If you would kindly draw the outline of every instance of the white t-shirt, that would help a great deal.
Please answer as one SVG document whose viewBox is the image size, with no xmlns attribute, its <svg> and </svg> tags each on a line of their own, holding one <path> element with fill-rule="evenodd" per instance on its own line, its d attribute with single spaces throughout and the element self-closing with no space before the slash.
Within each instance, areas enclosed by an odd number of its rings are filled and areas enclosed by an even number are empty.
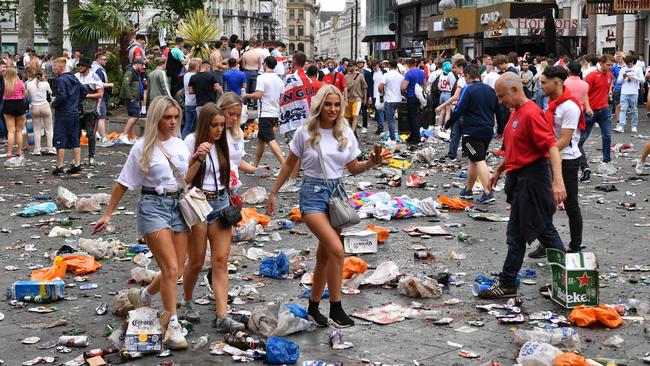
<svg viewBox="0 0 650 366">
<path fill-rule="evenodd" d="M 378 88 L 384 74 L 381 70 L 377 70 L 379 71 L 373 71 L 373 93 L 375 100 L 379 100 L 380 93 Z"/>
<path fill-rule="evenodd" d="M 226 129 L 226 134 L 229 146 L 229 151 L 231 167 L 231 182 L 230 184 L 232 189 L 239 188 L 242 184 L 239 178 L 239 167 L 245 154 L 245 141 L 243 138 L 235 139 L 229 129 Z M 234 175 L 235 181 L 232 180 Z"/>
<path fill-rule="evenodd" d="M 582 78 L 584 79 L 592 72 L 597 70 L 598 69 L 594 66 L 590 66 L 583 70 L 582 73 Z"/>
<path fill-rule="evenodd" d="M 456 82 L 456 78 L 452 72 L 449 72 L 447 75 L 441 74 L 439 79 L 438 80 L 438 89 L 442 92 L 451 92 L 453 87 Z"/>
<path fill-rule="evenodd" d="M 32 106 L 39 106 L 47 103 L 47 92 L 51 95 L 53 94 L 49 84 L 47 81 L 39 81 L 35 79 L 25 83 L 27 92 Z"/>
<path fill-rule="evenodd" d="M 177 190 L 181 188 L 180 184 L 176 180 L 168 160 L 159 148 L 155 145 L 149 164 L 149 172 L 145 175 L 140 167 L 140 161 L 144 148 L 144 138 L 136 142 L 131 149 L 126 162 L 117 180 L 117 182 L 132 190 L 140 186 L 154 189 L 161 194 L 166 190 Z M 187 174 L 188 166 L 191 155 L 185 143 L 179 137 L 171 137 L 170 139 L 160 142 L 170 156 L 171 160 L 183 177 Z"/>
<path fill-rule="evenodd" d="M 626 66 L 619 71 L 617 82 L 622 82 L 621 94 L 639 94 L 639 87 L 640 83 L 644 80 L 644 76 L 640 68 L 634 66 L 630 68 Z M 628 78 L 626 79 L 623 78 L 624 74 L 628 74 Z"/>
<path fill-rule="evenodd" d="M 402 64 L 400 64 L 398 63 L 397 65 L 399 73 L 403 75 L 407 72 L 407 71 L 406 67 Z"/>
<path fill-rule="evenodd" d="M 202 187 L 203 191 L 211 191 L 213 192 L 224 188 L 220 181 L 220 177 L 219 162 L 217 153 L 216 144 L 212 144 L 212 147 L 210 151 L 210 155 L 212 158 L 212 162 L 211 164 L 210 157 L 206 157 L 205 163 L 205 172 Z M 196 138 L 195 133 L 191 133 L 185 137 L 184 141 L 187 147 L 192 155 L 194 153 L 195 149 Z M 217 182 L 218 186 L 218 190 L 215 186 L 215 172 L 212 167 L 213 163 L 216 171 L 216 176 L 219 181 Z"/>
<path fill-rule="evenodd" d="M 263 73 L 257 77 L 256 91 L 262 91 L 263 95 L 261 99 L 260 113 L 260 117 L 280 118 L 280 97 L 284 89 L 284 83 L 280 77 L 272 71 L 268 73 Z"/>
<path fill-rule="evenodd" d="M 81 75 L 79 72 L 74 75 L 82 84 L 87 85 L 94 91 L 96 91 L 103 88 L 103 83 L 99 77 L 96 73 L 89 70 L 87 75 Z M 98 106 L 101 98 L 95 100 Z"/>
<path fill-rule="evenodd" d="M 467 83 L 464 76 L 460 76 L 458 79 L 457 84 L 457 88 L 461 89 L 467 86 Z M 453 88 L 453 83 L 452 86 Z"/>
<path fill-rule="evenodd" d="M 382 76 L 381 82 L 384 86 L 384 99 L 385 103 L 401 103 L 402 99 L 401 88 L 402 81 L 404 80 L 404 76 L 394 69 L 392 69 Z"/>
<path fill-rule="evenodd" d="M 358 146 L 358 142 L 350 128 L 345 129 L 344 134 L 348 141 L 347 146 L 343 149 L 339 149 L 339 144 L 333 134 L 333 129 L 326 129 L 320 128 L 321 139 L 319 144 L 323 156 L 325 168 L 327 172 L 327 179 L 337 179 L 342 177 L 346 164 L 356 159 L 361 152 Z M 297 156 L 301 161 L 305 176 L 321 179 L 324 179 L 318 156 L 318 152 L 309 144 L 310 136 L 306 126 L 301 126 L 296 131 L 292 140 L 289 145 L 291 152 Z"/>
<path fill-rule="evenodd" d="M 183 77 L 185 104 L 187 106 L 196 106 L 196 95 L 194 94 L 190 94 L 189 91 L 189 83 L 191 76 L 195 75 L 197 73 L 193 72 L 187 72 Z"/>
<path fill-rule="evenodd" d="M 485 72 L 485 76 L 483 80 L 484 83 L 490 86 L 494 89 L 496 81 L 497 81 L 500 75 L 496 72 L 494 71 L 486 73 Z"/>
<path fill-rule="evenodd" d="M 279 50 L 275 49 L 274 49 L 271 55 L 275 57 L 277 62 L 277 64 L 274 70 L 275 73 L 282 78 L 283 78 L 286 72 L 286 59 Z"/>
<path fill-rule="evenodd" d="M 264 61 L 266 57 L 271 56 L 271 54 L 268 50 L 267 48 L 261 48 L 258 50 L 260 57 L 260 65 L 259 72 L 260 74 L 264 73 Z"/>
<path fill-rule="evenodd" d="M 570 129 L 574 129 L 570 144 L 561 151 L 563 161 L 564 160 L 571 160 L 579 158 L 581 155 L 578 145 L 581 134 L 578 127 L 581 113 L 579 106 L 569 100 L 567 100 L 558 106 L 555 111 L 554 120 L 554 133 L 556 140 L 560 138 L 561 128 Z"/>
<path fill-rule="evenodd" d="M 231 51 L 231 58 L 239 59 L 241 54 L 240 55 L 240 51 L 235 48 L 232 48 Z"/>
</svg>

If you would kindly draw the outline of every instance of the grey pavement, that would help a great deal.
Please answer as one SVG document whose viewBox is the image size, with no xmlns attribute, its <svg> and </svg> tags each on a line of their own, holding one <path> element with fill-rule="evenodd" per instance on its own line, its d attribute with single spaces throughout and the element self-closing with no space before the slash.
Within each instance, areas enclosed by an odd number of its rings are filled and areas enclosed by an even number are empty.
<svg viewBox="0 0 650 366">
<path fill-rule="evenodd" d="M 328 345 L 329 328 L 290 336 L 301 348 L 300 361 L 317 360 L 332 362 L 373 362 L 394 364 L 449 365 L 479 365 L 492 359 L 504 365 L 512 365 L 519 351 L 510 332 L 512 325 L 500 325 L 492 316 L 474 309 L 476 305 L 488 303 L 472 296 L 470 288 L 474 275 L 500 271 L 505 255 L 505 223 L 475 221 L 462 212 L 447 212 L 441 223 L 461 223 L 461 227 L 448 229 L 455 235 L 462 231 L 477 239 L 466 243 L 443 237 L 424 239 L 410 237 L 402 232 L 392 234 L 385 244 L 380 245 L 378 253 L 360 256 L 373 268 L 384 261 L 393 260 L 404 273 L 414 272 L 432 275 L 447 270 L 452 273 L 463 272 L 465 284 L 445 289 L 441 299 L 414 299 L 403 296 L 394 288 L 364 287 L 358 295 L 343 295 L 343 304 L 348 313 L 392 302 L 403 305 L 417 301 L 455 319 L 451 324 L 439 326 L 422 319 L 407 320 L 390 325 L 377 325 L 356 319 L 357 326 L 342 331 L 345 340 L 354 343 L 353 349 L 336 351 Z M 620 299 L 650 299 L 650 289 L 647 284 L 650 273 L 631 273 L 620 270 L 624 264 L 650 264 L 650 227 L 635 227 L 634 224 L 649 224 L 647 175 L 640 181 L 628 179 L 634 176 L 633 163 L 645 141 L 650 139 L 650 122 L 645 116 L 645 109 L 640 109 L 639 133 L 613 133 L 612 143 L 633 143 L 632 151 L 613 155 L 613 163 L 619 169 L 612 180 L 619 191 L 606 193 L 593 190 L 605 180 L 602 176 L 593 175 L 590 183 L 580 184 L 581 206 L 584 222 L 584 242 L 598 257 L 603 286 L 600 290 L 601 303 L 615 303 Z M 40 193 L 55 195 L 57 186 L 63 186 L 78 194 L 108 192 L 129 151 L 128 145 L 98 149 L 96 160 L 107 164 L 93 168 L 85 167 L 82 176 L 54 178 L 49 172 L 55 164 L 52 156 L 28 157 L 27 167 L 12 169 L 0 168 L 0 211 L 3 215 L 0 226 L 12 232 L 0 234 L 0 287 L 7 288 L 16 280 L 28 278 L 31 264 L 51 265 L 44 253 L 52 254 L 65 242 L 64 238 L 47 238 L 47 229 L 33 226 L 39 219 L 74 217 L 74 225 L 84 230 L 80 237 L 89 238 L 97 214 L 68 212 L 46 217 L 22 218 L 8 214 L 34 202 L 33 196 Z M 81 291 L 78 287 L 66 289 L 66 293 L 79 299 L 57 302 L 58 311 L 50 314 L 37 314 L 10 307 L 7 302 L 0 303 L 0 311 L 6 316 L 0 323 L 0 358 L 8 365 L 18 365 L 37 356 L 54 356 L 57 363 L 68 361 L 85 350 L 109 347 L 109 342 L 103 336 L 107 324 L 118 325 L 123 319 L 110 314 L 96 315 L 94 309 L 99 302 L 113 303 L 109 293 L 137 285 L 128 283 L 133 262 L 101 260 L 102 269 L 88 276 L 88 282 L 99 284 L 97 290 Z M 628 360 L 627 365 L 637 365 L 650 349 L 647 325 L 627 322 L 618 329 L 577 328 L 584 346 L 582 353 L 589 358 L 598 356 Z M 269 301 L 292 302 L 306 306 L 306 300 L 298 297 L 305 290 L 298 280 L 242 279 L 257 272 L 259 263 L 240 257 L 242 267 L 232 276 L 231 286 L 263 282 L 267 286 L 259 288 L 260 295 L 245 305 L 231 305 L 234 310 L 253 308 Z M 539 295 L 538 286 L 550 282 L 550 270 L 545 261 L 526 258 L 523 269 L 534 268 L 538 275 L 538 285 L 520 287 L 524 313 L 549 310 L 568 316 L 569 312 Z M 424 178 L 436 188 L 421 189 L 372 184 L 371 191 L 385 190 L 394 196 L 404 195 L 420 198 L 442 194 L 457 195 L 460 188 L 442 188 L 446 184 L 462 181 L 455 170 L 448 172 L 436 172 Z M 126 243 L 136 243 L 135 218 L 127 212 L 137 212 L 138 192 L 128 192 L 120 204 L 125 207 L 112 221 L 117 230 L 103 237 L 114 237 Z M 37 345 L 54 341 L 70 326 L 82 328 L 91 337 L 90 346 L 65 354 L 50 350 L 37 350 Z M 264 250 L 273 251 L 287 248 L 310 249 L 312 254 L 306 262 L 308 270 L 314 269 L 315 237 L 291 234 L 280 230 L 281 242 L 265 242 Z M 234 364 L 228 356 L 211 355 L 205 350 L 174 352 L 170 358 L 180 365 Z M 210 329 L 215 303 L 194 306 L 203 314 L 201 321 L 187 337 L 190 342 L 205 334 L 210 334 L 211 341 L 222 338 Z M 415 225 L 435 225 L 424 218 L 386 221 L 363 219 L 362 226 L 369 223 L 398 228 Z M 601 156 L 600 131 L 596 127 L 585 146 L 594 169 Z M 25 324 L 53 321 L 60 318 L 67 319 L 69 326 L 38 331 L 20 328 Z M 413 261 L 414 244 L 423 244 L 438 256 L 437 261 Z M 292 206 L 298 204 L 298 192 L 281 195 L 278 218 L 283 218 Z M 563 240 L 568 244 L 569 232 L 566 214 L 559 210 L 553 218 Z M 357 181 L 380 182 L 374 170 L 357 177 L 346 177 L 348 192 L 354 191 Z M 243 190 L 258 185 L 270 189 L 274 180 L 243 176 Z M 498 192 L 496 203 L 489 205 L 490 211 L 508 215 L 504 192 Z M 458 356 L 459 349 L 449 345 L 448 340 L 481 354 L 476 361 Z M 619 349 L 603 346 L 601 342 L 613 335 L 620 335 L 626 340 Z M 471 320 L 482 320 L 486 325 L 470 333 L 457 331 Z M 134 365 L 156 365 L 163 360 L 153 355 L 126 363 Z M 376 135 L 369 134 L 360 138 L 362 152 L 371 151 Z M 36 335 L 42 340 L 35 345 L 23 345 L 20 339 Z M 467 259 L 448 261 L 448 253 L 452 250 L 465 254 Z M 448 144 L 436 141 L 433 145 L 441 158 L 446 152 Z M 636 211 L 621 209 L 620 202 L 636 202 Z M 247 158 L 251 160 L 257 141 L 247 143 Z M 408 174 L 426 169 L 420 162 L 409 168 Z M 452 298 L 460 298 L 461 304 L 446 306 L 443 302 Z M 278 166 L 267 151 L 262 162 Z M 25 252 L 24 244 L 36 244 L 37 251 Z M 205 295 L 207 289 L 201 285 L 195 292 L 196 297 Z M 327 300 L 322 300 L 321 310 L 326 313 L 328 308 Z M 154 306 L 160 308 L 160 296 L 155 296 Z M 17 271 L 4 270 L 9 265 L 20 267 Z M 375 121 L 370 121 L 369 132 L 376 129 Z M 67 273 L 65 280 L 72 283 L 73 274 Z M 639 283 L 630 283 L 630 276 L 635 276 Z M 596 204 L 598 197 L 604 198 L 604 203 Z M 301 223 L 297 229 L 309 232 Z M 523 324 L 519 327 L 531 329 L 531 325 Z M 252 243 L 240 244 L 248 249 Z M 266 211 L 262 204 L 257 211 Z M 41 239 L 29 239 L 38 234 Z"/>
</svg>

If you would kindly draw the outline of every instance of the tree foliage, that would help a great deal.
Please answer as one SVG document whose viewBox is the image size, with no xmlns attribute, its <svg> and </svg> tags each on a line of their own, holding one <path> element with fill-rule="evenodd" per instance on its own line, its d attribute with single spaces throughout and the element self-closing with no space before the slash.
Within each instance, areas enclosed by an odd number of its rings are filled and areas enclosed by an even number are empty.
<svg viewBox="0 0 650 366">
<path fill-rule="evenodd" d="M 185 17 L 188 13 L 194 10 L 203 8 L 203 0 L 151 0 L 151 4 L 156 8 L 168 10 L 172 11 L 181 17 Z"/>
<path fill-rule="evenodd" d="M 219 32 L 216 19 L 208 14 L 202 9 L 198 9 L 188 13 L 185 17 L 179 24 L 177 34 L 183 37 L 186 41 L 193 45 L 191 52 L 193 57 L 200 57 L 208 60 L 210 51 L 208 43 L 217 40 L 219 36 Z"/>
</svg>

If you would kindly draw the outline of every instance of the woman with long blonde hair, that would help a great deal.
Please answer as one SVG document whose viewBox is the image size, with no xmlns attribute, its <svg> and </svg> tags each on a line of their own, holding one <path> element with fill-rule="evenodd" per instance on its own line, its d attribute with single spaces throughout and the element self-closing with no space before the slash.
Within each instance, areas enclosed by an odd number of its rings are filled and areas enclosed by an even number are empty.
<svg viewBox="0 0 650 366">
<path fill-rule="evenodd" d="M 7 160 L 13 158 L 13 147 L 15 142 L 17 149 L 15 154 L 20 163 L 25 160 L 22 155 L 23 141 L 23 133 L 22 133 L 26 115 L 25 98 L 25 86 L 22 80 L 19 78 L 15 68 L 11 67 L 5 71 L 4 75 L 5 89 L 4 94 L 3 115 L 7 128 L 8 133 L 7 146 Z"/>
<path fill-rule="evenodd" d="M 333 325 L 340 328 L 353 326 L 354 322 L 345 312 L 341 304 L 341 294 L 344 251 L 340 236 L 340 228 L 333 228 L 328 215 L 328 202 L 342 184 L 341 178 L 345 169 L 354 175 L 363 173 L 376 165 L 374 153 L 371 151 L 369 160 L 361 162 L 356 159 L 360 152 L 358 142 L 343 115 L 345 101 L 340 91 L 333 85 L 323 85 L 311 102 L 311 116 L 304 125 L 297 129 L 290 144 L 290 150 L 271 191 L 268 198 L 267 212 L 274 216 L 278 190 L 288 178 L 295 165 L 300 161 L 305 174 L 300 192 L 300 209 L 303 220 L 318 240 L 312 290 L 309 300 L 308 314 L 318 326 L 327 326 L 330 320 Z M 330 293 L 329 321 L 319 310 L 319 303 L 326 285 Z M 317 149 L 321 151 L 326 172 L 322 171 Z"/>
<path fill-rule="evenodd" d="M 114 187 L 107 207 L 100 219 L 96 222 L 93 234 L 100 232 L 109 225 L 112 213 L 127 190 L 141 187 L 141 196 L 139 204 L 136 224 L 138 235 L 143 236 L 161 271 L 148 287 L 140 289 L 134 288 L 129 291 L 128 298 L 135 307 L 150 305 L 152 294 L 161 292 L 163 307 L 161 322 L 163 330 L 163 344 L 169 349 L 183 349 L 188 347 L 176 314 L 176 283 L 185 262 L 188 240 L 188 228 L 182 216 L 179 206 L 179 200 L 183 185 L 175 177 L 185 179 L 190 164 L 200 158 L 197 154 L 191 155 L 185 143 L 180 139 L 181 109 L 177 102 L 171 97 L 161 96 L 152 101 L 146 121 L 144 137 L 133 146 Z"/>
<path fill-rule="evenodd" d="M 30 103 L 30 108 L 33 124 L 34 148 L 33 155 L 40 155 L 43 153 L 47 155 L 56 155 L 56 150 L 53 146 L 53 135 L 52 112 L 50 104 L 48 100 L 53 94 L 49 84 L 46 79 L 42 70 L 35 70 L 31 76 L 26 88 Z M 47 150 L 41 152 L 41 129 L 44 128 L 46 137 Z"/>
</svg>

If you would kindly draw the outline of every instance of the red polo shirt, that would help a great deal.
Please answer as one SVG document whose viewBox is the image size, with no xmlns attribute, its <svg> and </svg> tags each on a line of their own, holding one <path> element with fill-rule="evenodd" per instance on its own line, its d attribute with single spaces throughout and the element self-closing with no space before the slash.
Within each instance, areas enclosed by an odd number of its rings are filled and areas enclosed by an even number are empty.
<svg viewBox="0 0 650 366">
<path fill-rule="evenodd" d="M 324 76 L 322 82 L 324 84 L 328 84 L 336 86 L 339 90 L 343 93 L 346 87 L 346 82 L 345 77 L 342 73 L 335 70 L 335 71 L 329 73 Z M 334 77 L 336 73 L 336 83 L 334 83 Z"/>
<path fill-rule="evenodd" d="M 506 172 L 508 173 L 521 168 L 541 158 L 548 157 L 548 150 L 556 144 L 552 125 L 547 122 L 541 109 L 533 101 L 529 101 L 523 105 L 512 113 L 504 131 L 503 139 L 505 147 L 505 152 Z"/>
<path fill-rule="evenodd" d="M 589 86 L 588 97 L 591 110 L 597 110 L 605 108 L 609 106 L 609 93 L 615 78 L 611 72 L 604 74 L 600 71 L 597 70 L 588 74 L 586 80 Z"/>
</svg>

